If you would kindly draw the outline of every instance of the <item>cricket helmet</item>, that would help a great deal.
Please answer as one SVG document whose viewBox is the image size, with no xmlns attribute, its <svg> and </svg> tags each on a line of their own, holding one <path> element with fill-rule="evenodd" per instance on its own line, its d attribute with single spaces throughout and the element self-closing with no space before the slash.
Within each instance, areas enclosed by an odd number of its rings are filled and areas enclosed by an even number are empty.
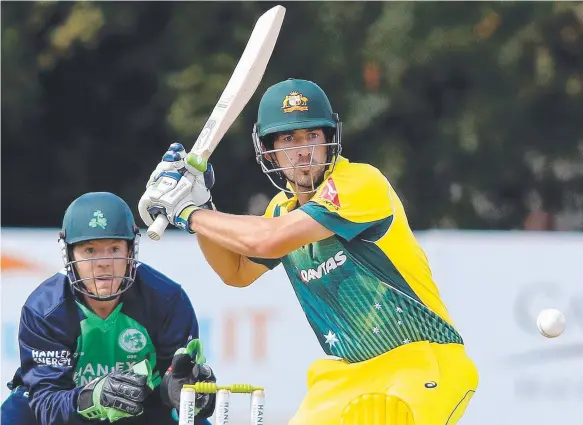
<svg viewBox="0 0 583 425">
<path fill-rule="evenodd" d="M 341 132 L 342 126 L 338 114 L 334 113 L 330 102 L 324 91 L 315 83 L 311 81 L 290 78 L 269 87 L 261 99 L 258 111 L 258 118 L 253 129 L 253 139 L 256 155 L 256 159 L 263 171 L 277 188 L 293 194 L 295 192 L 280 186 L 273 179 L 271 175 L 275 174 L 281 177 L 284 169 L 273 160 L 275 152 L 289 150 L 287 149 L 274 149 L 273 144 L 274 137 L 279 133 L 302 129 L 309 129 L 322 128 L 327 138 L 326 143 L 328 154 L 325 164 L 317 164 L 318 166 L 325 165 L 330 169 L 334 167 L 341 152 Z M 313 144 L 312 148 L 318 146 Z"/>
<path fill-rule="evenodd" d="M 63 220 L 62 228 L 59 234 L 59 241 L 69 281 L 73 289 L 94 299 L 104 301 L 111 300 L 119 296 L 131 286 L 135 280 L 140 233 L 128 204 L 115 194 L 107 192 L 91 192 L 83 195 L 74 200 L 66 210 Z M 122 279 L 119 287 L 115 293 L 112 289 L 108 294 L 103 295 L 90 290 L 87 282 L 94 278 L 79 278 L 75 265 L 81 262 L 109 259 L 113 261 L 115 257 L 101 257 L 74 261 L 72 253 L 74 244 L 101 239 L 116 239 L 128 241 L 129 251 L 128 257 L 124 258 L 127 262 L 126 272 L 124 276 L 112 276 L 112 282 L 117 278 Z"/>
</svg>

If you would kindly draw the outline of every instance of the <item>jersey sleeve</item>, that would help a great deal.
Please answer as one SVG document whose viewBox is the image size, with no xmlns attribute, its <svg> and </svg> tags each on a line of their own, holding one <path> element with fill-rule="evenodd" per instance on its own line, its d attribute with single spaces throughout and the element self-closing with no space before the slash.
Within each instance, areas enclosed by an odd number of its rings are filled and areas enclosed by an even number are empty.
<svg viewBox="0 0 583 425">
<path fill-rule="evenodd" d="M 82 387 L 75 388 L 73 377 L 73 355 L 74 349 L 69 342 L 64 341 L 63 332 L 50 324 L 42 317 L 25 305 L 22 310 L 19 333 L 19 338 L 22 378 L 23 384 L 29 389 L 30 406 L 38 425 L 81 425 L 86 423 L 77 412 L 77 400 Z"/>
<path fill-rule="evenodd" d="M 272 199 L 267 207 L 263 217 L 272 218 L 274 217 L 274 212 L 277 207 L 281 201 L 285 199 L 285 193 L 281 192 Z M 248 257 L 252 262 L 264 265 L 270 269 L 274 269 L 276 267 L 281 263 L 281 259 L 268 259 L 252 257 Z"/>
<path fill-rule="evenodd" d="M 161 325 L 156 344 L 158 368 L 163 375 L 171 364 L 172 359 L 176 350 L 187 345 L 190 340 L 199 338 L 199 324 L 192 303 L 182 287 L 174 299 L 167 303 L 169 307 L 167 316 Z M 160 300 L 160 302 L 165 302 L 165 300 Z"/>
<path fill-rule="evenodd" d="M 248 257 L 250 261 L 254 263 L 261 264 L 265 266 L 271 270 L 278 266 L 281 262 L 281 259 L 262 258 L 254 257 Z"/>
<path fill-rule="evenodd" d="M 378 169 L 366 164 L 351 164 L 335 172 L 324 182 L 310 201 L 303 205 L 300 209 L 331 231 L 345 240 L 349 241 L 360 235 L 364 238 L 377 239 L 389 229 L 393 216 L 393 207 L 390 194 L 390 186 L 386 178 Z"/>
</svg>

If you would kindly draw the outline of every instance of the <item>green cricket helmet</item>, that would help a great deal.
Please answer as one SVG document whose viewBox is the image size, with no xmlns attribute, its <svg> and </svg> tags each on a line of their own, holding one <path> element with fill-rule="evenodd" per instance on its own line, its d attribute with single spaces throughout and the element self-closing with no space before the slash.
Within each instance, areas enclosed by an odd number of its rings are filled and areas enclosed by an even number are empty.
<svg viewBox="0 0 583 425">
<path fill-rule="evenodd" d="M 127 290 L 135 280 L 139 242 L 139 230 L 135 223 L 133 215 L 127 203 L 119 197 L 109 192 L 91 192 L 83 195 L 73 201 L 67 209 L 64 216 L 62 228 L 59 235 L 59 241 L 61 245 L 62 256 L 70 283 L 73 289 L 93 299 L 104 301 L 112 300 Z M 129 255 L 123 258 L 115 257 L 116 260 L 123 259 L 127 261 L 127 268 L 124 276 L 110 276 L 112 286 L 108 294 L 100 294 L 94 282 L 94 277 L 80 278 L 75 266 L 78 263 L 90 261 L 93 268 L 96 261 L 111 260 L 113 265 L 114 257 L 97 257 L 75 261 L 72 253 L 73 245 L 99 239 L 115 239 L 128 241 Z M 113 282 L 121 278 L 121 284 L 117 290 L 113 292 Z M 89 283 L 93 281 L 93 287 Z"/>
<path fill-rule="evenodd" d="M 261 99 L 258 112 L 258 119 L 253 128 L 253 139 L 256 155 L 256 159 L 263 171 L 277 188 L 286 192 L 294 194 L 297 193 L 279 185 L 272 178 L 273 173 L 283 179 L 282 171 L 295 168 L 294 166 L 288 167 L 281 167 L 274 159 L 274 153 L 298 148 L 274 149 L 273 142 L 278 133 L 302 129 L 311 129 L 322 128 L 326 136 L 327 158 L 325 164 L 314 164 L 314 166 L 327 166 L 330 170 L 334 167 L 341 152 L 341 124 L 338 114 L 334 113 L 328 97 L 318 85 L 310 81 L 290 78 L 269 87 Z M 302 193 L 311 193 L 320 182 L 312 182 L 312 189 Z M 307 146 L 314 148 L 319 145 Z"/>
</svg>

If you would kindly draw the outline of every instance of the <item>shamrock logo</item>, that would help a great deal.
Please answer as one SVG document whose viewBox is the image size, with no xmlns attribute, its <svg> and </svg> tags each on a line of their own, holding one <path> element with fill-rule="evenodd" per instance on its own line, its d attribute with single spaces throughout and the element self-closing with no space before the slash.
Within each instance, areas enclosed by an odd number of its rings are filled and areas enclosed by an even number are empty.
<svg viewBox="0 0 583 425">
<path fill-rule="evenodd" d="M 126 351 L 132 353 L 136 353 L 143 349 L 147 344 L 147 340 L 145 335 L 140 331 L 134 328 L 130 328 L 123 331 L 120 335 L 118 341 L 119 345 Z"/>
<path fill-rule="evenodd" d="M 102 228 L 103 229 L 105 229 L 107 225 L 107 220 L 104 216 L 101 210 L 96 210 L 93 215 L 95 217 L 90 220 L 89 225 L 89 226 L 94 228 L 98 226 Z"/>
</svg>

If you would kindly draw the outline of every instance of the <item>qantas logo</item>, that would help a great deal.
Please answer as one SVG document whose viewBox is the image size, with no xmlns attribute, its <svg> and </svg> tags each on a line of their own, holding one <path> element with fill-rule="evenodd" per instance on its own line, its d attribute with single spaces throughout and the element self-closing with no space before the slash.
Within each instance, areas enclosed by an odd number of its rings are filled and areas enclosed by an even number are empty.
<svg viewBox="0 0 583 425">
<path fill-rule="evenodd" d="M 343 251 L 340 251 L 333 256 L 329 258 L 325 261 L 318 265 L 318 267 L 314 269 L 301 270 L 300 275 L 303 282 L 306 283 L 314 279 L 320 279 L 329 273 L 333 270 L 341 266 L 346 262 L 347 258 Z"/>
<path fill-rule="evenodd" d="M 321 193 L 320 198 L 327 201 L 333 205 L 338 208 L 340 207 L 340 203 L 337 189 L 334 182 L 332 178 L 329 178 L 326 183 L 326 184 Z"/>
</svg>

